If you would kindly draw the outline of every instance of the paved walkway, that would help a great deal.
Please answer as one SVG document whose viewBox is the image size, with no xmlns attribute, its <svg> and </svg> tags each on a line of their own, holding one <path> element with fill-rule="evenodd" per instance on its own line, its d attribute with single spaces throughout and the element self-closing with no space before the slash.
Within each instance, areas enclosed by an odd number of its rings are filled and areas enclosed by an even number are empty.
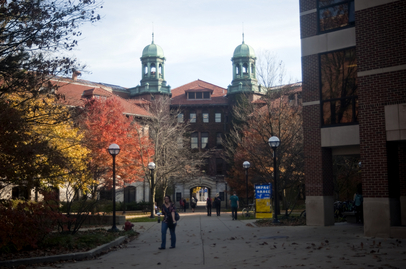
<svg viewBox="0 0 406 269">
<path fill-rule="evenodd" d="M 61 268 L 105 269 L 148 268 L 222 268 L 360 268 L 406 268 L 406 243 L 395 239 L 367 238 L 363 236 L 363 227 L 359 225 L 347 224 L 346 223 L 327 227 L 293 226 L 266 227 L 262 228 L 247 226 L 252 220 L 242 220 L 233 221 L 229 213 L 223 213 L 219 218 L 213 214 L 210 218 L 203 212 L 181 214 L 181 219 L 176 229 L 177 241 L 176 249 L 172 249 L 158 250 L 161 241 L 160 234 L 160 223 L 136 223 L 134 228 L 141 233 L 139 238 L 128 244 L 125 248 L 114 251 L 93 260 L 56 264 Z M 170 242 L 169 230 L 166 243 Z"/>
</svg>

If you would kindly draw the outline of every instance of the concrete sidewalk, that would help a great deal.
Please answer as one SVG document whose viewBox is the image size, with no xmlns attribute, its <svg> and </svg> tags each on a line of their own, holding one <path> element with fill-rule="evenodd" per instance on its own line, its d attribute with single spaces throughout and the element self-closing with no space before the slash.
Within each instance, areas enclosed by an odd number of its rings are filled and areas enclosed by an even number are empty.
<svg viewBox="0 0 406 269">
<path fill-rule="evenodd" d="M 113 251 L 94 260 L 57 264 L 61 268 L 81 268 L 85 269 L 108 268 L 191 268 L 195 269 L 204 268 L 338 268 L 406 268 L 406 243 L 395 239 L 367 238 L 363 236 L 363 226 L 344 223 L 327 227 L 291 226 L 267 227 L 262 228 L 246 226 L 254 220 L 232 221 L 230 213 L 223 213 L 219 218 L 213 214 L 209 218 L 204 212 L 181 214 L 181 219 L 176 229 L 177 243 L 175 249 L 169 249 L 170 236 L 168 230 L 167 239 L 167 245 L 165 250 L 158 250 L 161 241 L 160 224 L 156 223 L 136 223 L 134 229 L 141 233 L 138 239 L 131 242 L 125 248 Z"/>
</svg>

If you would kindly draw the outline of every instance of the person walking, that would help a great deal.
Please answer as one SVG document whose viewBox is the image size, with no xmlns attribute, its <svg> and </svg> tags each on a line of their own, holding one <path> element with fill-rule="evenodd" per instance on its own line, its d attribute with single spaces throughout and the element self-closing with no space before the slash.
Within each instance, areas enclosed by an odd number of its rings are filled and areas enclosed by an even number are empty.
<svg viewBox="0 0 406 269">
<path fill-rule="evenodd" d="M 194 214 L 195 210 L 197 204 L 197 200 L 196 197 L 192 196 L 191 201 L 191 205 L 192 211 Z"/>
<path fill-rule="evenodd" d="M 161 237 L 162 235 L 161 243 L 161 247 L 158 248 L 163 251 L 166 247 L 166 239 L 167 229 L 169 228 L 170 233 L 171 237 L 171 244 L 170 249 L 172 249 L 176 247 L 176 237 L 175 230 L 177 222 L 176 223 L 175 217 L 175 213 L 176 209 L 174 204 L 172 202 L 170 196 L 166 195 L 164 199 L 164 203 L 161 208 L 164 217 L 162 221 L 161 228 Z"/>
<path fill-rule="evenodd" d="M 215 198 L 214 199 L 214 204 L 216 211 L 217 216 L 220 216 L 221 200 L 218 193 L 217 193 Z"/>
<path fill-rule="evenodd" d="M 230 202 L 232 215 L 232 219 L 235 220 L 237 220 L 237 211 L 239 207 L 239 199 L 235 192 L 234 191 L 232 197 L 231 195 L 229 200 Z"/>
<path fill-rule="evenodd" d="M 211 216 L 212 206 L 212 201 L 210 197 L 210 195 L 209 195 L 206 201 L 207 215 L 207 216 Z"/>
<path fill-rule="evenodd" d="M 179 202 L 180 206 L 181 209 L 185 209 L 185 203 L 183 198 L 180 198 Z M 185 210 L 184 211 L 185 213 Z"/>
</svg>

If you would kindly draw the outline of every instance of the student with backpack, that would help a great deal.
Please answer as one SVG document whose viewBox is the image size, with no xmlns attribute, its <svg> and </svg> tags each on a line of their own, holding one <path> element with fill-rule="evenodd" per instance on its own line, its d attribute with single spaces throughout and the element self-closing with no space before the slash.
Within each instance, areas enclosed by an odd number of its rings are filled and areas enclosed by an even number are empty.
<svg viewBox="0 0 406 269">
<path fill-rule="evenodd" d="M 158 248 L 163 251 L 166 247 L 166 239 L 167 229 L 169 228 L 170 233 L 171 237 L 171 244 L 170 249 L 172 249 L 176 247 L 176 237 L 175 230 L 177 223 L 175 213 L 176 215 L 176 209 L 174 203 L 172 203 L 170 196 L 166 195 L 164 199 L 164 203 L 161 208 L 164 218 L 162 221 L 161 228 L 161 234 L 162 238 L 161 247 Z"/>
<path fill-rule="evenodd" d="M 191 205 L 192 211 L 194 214 L 195 210 L 197 204 L 197 200 L 196 197 L 192 196 L 191 201 Z"/>
<path fill-rule="evenodd" d="M 207 215 L 207 216 L 211 216 L 212 205 L 212 201 L 209 195 L 206 201 Z"/>
</svg>

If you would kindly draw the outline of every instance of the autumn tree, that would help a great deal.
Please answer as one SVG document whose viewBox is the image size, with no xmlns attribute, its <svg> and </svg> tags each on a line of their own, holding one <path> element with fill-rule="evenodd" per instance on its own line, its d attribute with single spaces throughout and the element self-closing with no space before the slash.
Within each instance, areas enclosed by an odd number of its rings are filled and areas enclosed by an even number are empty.
<svg viewBox="0 0 406 269">
<path fill-rule="evenodd" d="M 124 116 L 124 109 L 118 99 L 114 97 L 105 100 L 101 99 L 92 99 L 87 102 L 85 107 L 85 111 L 81 116 L 80 123 L 84 136 L 83 142 L 90 151 L 89 169 L 94 179 L 93 196 L 95 195 L 97 188 L 101 186 L 111 188 L 112 184 L 112 157 L 107 150 L 110 144 L 115 143 L 120 146 L 120 152 L 116 157 L 116 179 L 123 187 L 127 184 L 144 179 L 144 172 L 143 167 L 145 167 L 153 154 L 151 144 L 147 136 L 143 136 L 139 131 L 141 128 L 132 118 Z"/>
<path fill-rule="evenodd" d="M 0 117 L 0 180 L 3 187 L 10 185 L 24 186 L 29 189 L 36 188 L 36 190 L 42 189 L 48 186 L 61 187 L 66 182 L 80 182 L 85 189 L 89 184 L 89 179 L 86 174 L 86 159 L 89 151 L 80 144 L 82 136 L 74 125 L 72 121 L 60 121 L 57 115 L 69 113 L 68 108 L 52 104 L 52 99 L 37 100 L 33 99 L 21 102 L 21 97 L 15 94 L 9 95 L 6 103 L 2 99 L 3 105 L 2 109 L 7 117 Z M 50 105 L 55 113 L 49 114 Z M 36 124 L 38 118 L 43 124 Z M 78 172 L 82 176 L 77 176 Z"/>
<path fill-rule="evenodd" d="M 157 188 L 161 188 L 164 196 L 168 188 L 174 181 L 179 182 L 200 172 L 200 166 L 204 164 L 204 159 L 207 153 L 198 151 L 192 151 L 190 148 L 190 135 L 191 131 L 188 123 L 178 122 L 178 116 L 180 112 L 179 108 L 175 107 L 170 108 L 170 98 L 164 97 L 154 99 L 151 104 L 150 113 L 153 115 L 149 118 L 144 120 L 142 126 L 148 126 L 148 132 L 153 144 L 154 152 L 152 160 L 156 165 L 154 172 L 154 182 L 151 181 L 150 172 L 146 164 L 143 168 L 150 184 L 150 202 L 154 203 Z M 153 205 L 150 212 L 153 214 Z"/>
<path fill-rule="evenodd" d="M 273 153 L 268 144 L 268 139 L 275 134 L 282 141 L 277 150 L 277 165 L 279 170 L 277 183 L 279 192 L 278 194 L 282 199 L 287 208 L 293 207 L 303 183 L 303 139 L 301 106 L 291 103 L 292 96 L 298 95 L 295 91 L 295 87 L 285 86 L 287 87 L 279 87 L 269 90 L 262 99 L 265 102 L 261 108 L 255 107 L 246 100 L 233 108 L 233 118 L 240 123 L 234 126 L 227 138 L 225 147 L 228 160 L 232 165 L 228 182 L 231 188 L 236 190 L 243 197 L 245 197 L 245 182 L 244 171 L 241 164 L 245 161 L 249 161 L 252 164 L 249 170 L 250 180 L 250 186 L 249 193 L 253 193 L 253 184 L 273 182 Z M 288 196 L 292 195 L 294 199 L 289 199 L 281 193 L 287 193 Z"/>
</svg>

